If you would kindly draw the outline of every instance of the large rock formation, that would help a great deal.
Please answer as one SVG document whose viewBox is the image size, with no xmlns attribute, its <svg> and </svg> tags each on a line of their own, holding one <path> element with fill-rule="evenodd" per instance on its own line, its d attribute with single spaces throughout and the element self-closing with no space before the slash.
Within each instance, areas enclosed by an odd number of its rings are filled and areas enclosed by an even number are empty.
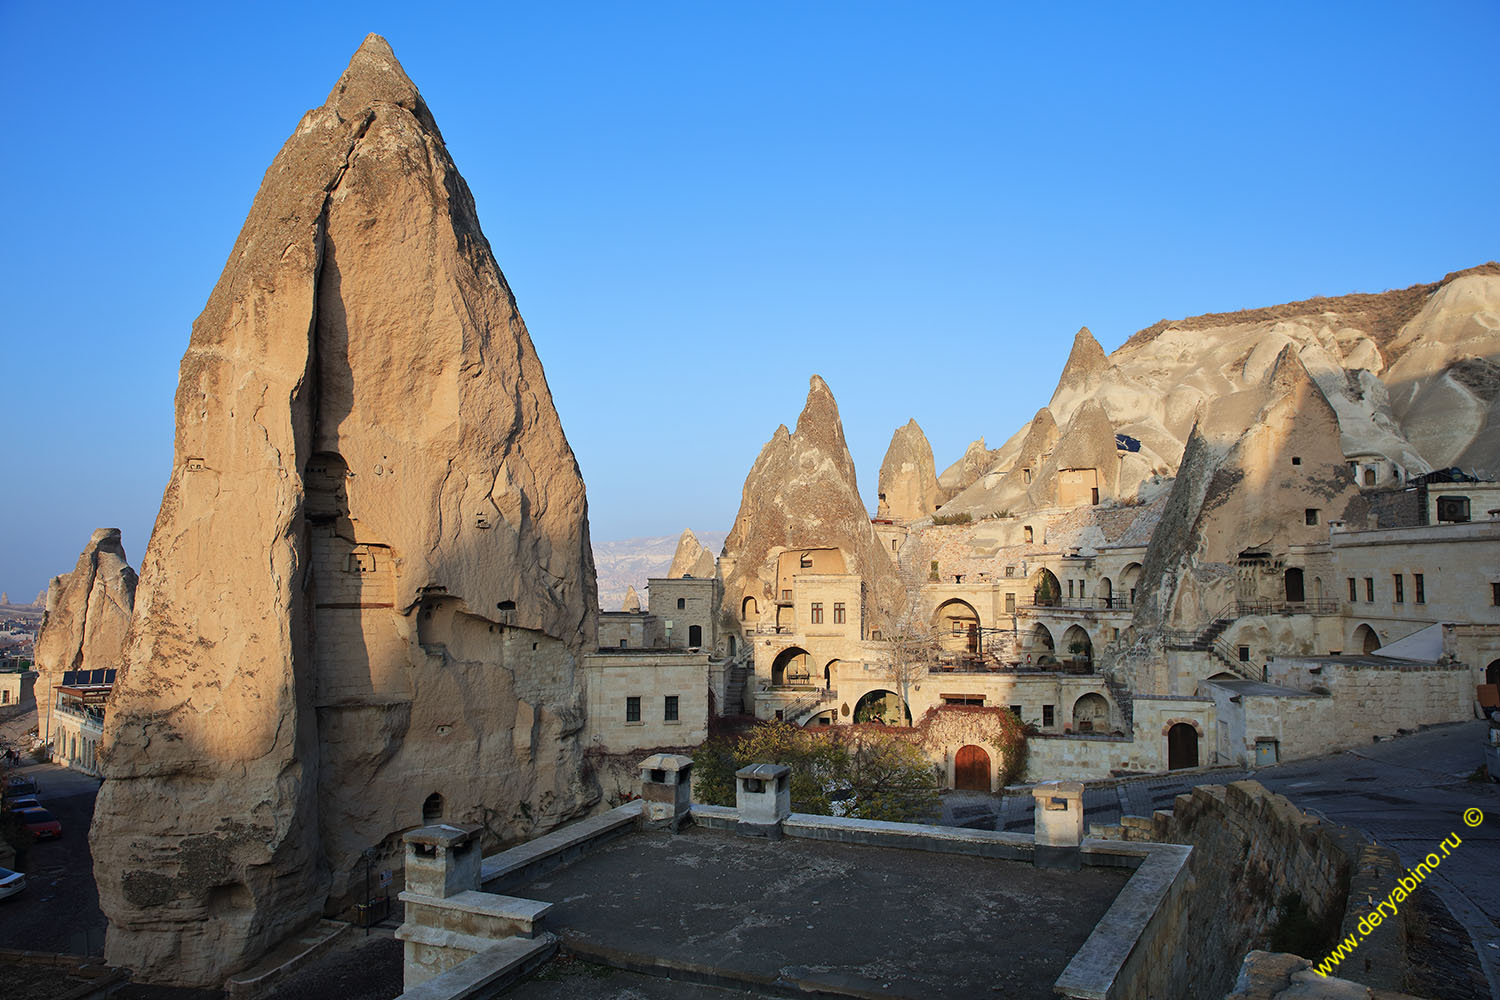
<svg viewBox="0 0 1500 1000">
<path fill-rule="evenodd" d="M 177 387 L 175 465 L 143 564 L 137 614 L 105 731 L 105 775 L 90 835 L 101 904 L 110 921 L 106 957 L 150 981 L 214 985 L 292 932 L 350 902 L 361 850 L 374 850 L 374 868 L 399 868 L 400 832 L 432 819 L 483 824 L 487 844 L 522 838 L 576 816 L 592 799 L 580 780 L 578 655 L 595 634 L 597 608 L 584 487 L 529 336 L 431 113 L 382 38 L 368 37 L 321 107 L 307 113 L 268 169 L 223 274 L 194 326 Z"/>
<path fill-rule="evenodd" d="M 135 603 L 137 574 L 128 564 L 119 528 L 97 529 L 81 553 L 72 572 L 52 578 L 45 599 L 46 609 L 35 644 L 38 703 L 47 704 L 53 685 L 60 683 L 64 671 L 81 669 L 118 668 L 122 662 L 122 654 Z"/>
<path fill-rule="evenodd" d="M 931 515 L 944 500 L 937 478 L 931 446 L 914 418 L 895 431 L 879 472 L 877 516 L 902 521 L 914 521 Z"/>
<path fill-rule="evenodd" d="M 716 572 L 715 558 L 712 553 L 703 547 L 690 529 L 685 529 L 679 539 L 675 553 L 666 578 L 681 578 L 687 576 L 704 579 L 714 577 Z"/>
<path fill-rule="evenodd" d="M 1483 475 L 1500 475 L 1500 265 L 1491 263 L 1446 276 L 1443 281 L 1380 293 L 1313 299 L 1260 309 L 1160 322 L 1138 333 L 1108 357 L 1086 328 L 1079 331 L 1047 409 L 1056 427 L 1073 427 L 1082 408 L 1098 406 L 1105 420 L 1089 419 L 1097 432 L 1107 420 L 1120 443 L 1113 493 L 1124 500 L 1138 496 L 1142 485 L 1175 473 L 1198 417 L 1218 400 L 1257 388 L 1289 347 L 1336 416 L 1334 438 L 1345 457 L 1383 456 L 1408 475 L 1454 464 Z M 943 511 L 979 516 L 1052 502 L 1034 488 L 1040 457 L 1031 446 L 1039 429 L 1034 420 L 989 455 L 992 464 L 976 473 L 983 455 L 971 454 L 939 478 L 952 494 Z M 1079 459 L 1059 456 L 1059 469 Z"/>
<path fill-rule="evenodd" d="M 981 437 L 968 445 L 963 456 L 940 474 L 938 478 L 945 499 L 957 495 L 975 482 L 1001 458 L 1001 450 L 991 450 L 986 447 L 985 438 Z"/>
<path fill-rule="evenodd" d="M 628 586 L 623 600 L 621 610 L 632 613 L 639 613 L 642 609 L 640 597 L 633 586 Z"/>
<path fill-rule="evenodd" d="M 896 568 L 879 543 L 858 490 L 854 464 L 846 442 L 836 402 L 823 378 L 813 375 L 806 404 L 792 433 L 782 424 L 761 451 L 744 484 L 740 508 L 720 561 L 726 602 L 738 610 L 749 595 L 762 607 L 773 607 L 778 555 L 789 548 L 838 548 L 843 552 L 847 572 L 862 575 L 868 602 L 889 610 L 905 599 Z"/>
<path fill-rule="evenodd" d="M 1230 600 L 1282 599 L 1285 583 L 1280 568 L 1293 548 L 1327 542 L 1329 520 L 1363 521 L 1364 503 L 1339 445 L 1337 417 L 1290 345 L 1282 350 L 1259 385 L 1214 401 L 1194 428 L 1160 520 L 1145 554 L 1134 626 L 1144 631 L 1169 622 L 1203 623 Z M 1298 585 L 1310 599 L 1335 594 L 1336 580 L 1302 579 L 1298 570 Z"/>
</svg>

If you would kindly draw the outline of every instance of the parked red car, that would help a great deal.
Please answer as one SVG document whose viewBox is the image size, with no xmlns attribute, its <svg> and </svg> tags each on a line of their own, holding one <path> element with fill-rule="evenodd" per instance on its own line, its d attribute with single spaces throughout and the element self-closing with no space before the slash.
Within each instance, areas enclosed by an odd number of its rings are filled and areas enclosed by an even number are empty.
<svg viewBox="0 0 1500 1000">
<path fill-rule="evenodd" d="M 47 809 L 39 807 L 17 811 L 15 815 L 19 818 L 22 826 L 31 833 L 34 839 L 55 839 L 60 837 L 62 833 L 62 825 Z"/>
</svg>

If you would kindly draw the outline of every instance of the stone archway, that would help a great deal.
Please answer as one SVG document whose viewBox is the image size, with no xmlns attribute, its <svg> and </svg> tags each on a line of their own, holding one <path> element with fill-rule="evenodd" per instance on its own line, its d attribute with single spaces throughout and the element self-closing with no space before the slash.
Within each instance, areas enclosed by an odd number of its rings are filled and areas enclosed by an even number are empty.
<svg viewBox="0 0 1500 1000">
<path fill-rule="evenodd" d="M 981 623 L 977 611 L 967 602 L 960 599 L 951 599 L 940 605 L 934 613 L 933 625 L 938 634 L 940 647 L 946 651 L 979 653 L 979 631 Z"/>
<path fill-rule="evenodd" d="M 1119 578 L 1119 600 L 1124 602 L 1121 606 L 1129 608 L 1136 604 L 1139 578 L 1142 567 L 1140 563 L 1133 562 L 1126 565 L 1121 572 Z"/>
<path fill-rule="evenodd" d="M 771 672 L 771 682 L 773 686 L 804 686 L 811 683 L 810 662 L 810 654 L 800 647 L 793 646 L 783 649 L 773 660 Z"/>
<path fill-rule="evenodd" d="M 1029 632 L 1027 644 L 1027 654 L 1029 662 L 1037 664 L 1048 663 L 1056 663 L 1056 646 L 1050 630 L 1043 623 L 1037 622 Z"/>
<path fill-rule="evenodd" d="M 909 709 L 902 711 L 900 697 L 896 692 L 883 689 L 876 689 L 868 692 L 857 701 L 852 719 L 855 723 L 870 722 L 877 722 L 888 725 L 911 725 L 911 717 Z"/>
<path fill-rule="evenodd" d="M 1363 654 L 1370 654 L 1379 650 L 1382 645 L 1375 630 L 1368 623 L 1361 623 L 1355 630 L 1353 634 L 1353 647 Z"/>
<path fill-rule="evenodd" d="M 1072 711 L 1073 728 L 1075 732 L 1109 732 L 1110 710 L 1108 701 L 1100 694 L 1091 692 L 1083 695 L 1075 702 Z"/>
<path fill-rule="evenodd" d="M 1500 659 L 1496 659 L 1489 664 L 1486 669 L 1486 679 L 1485 683 L 1493 685 L 1500 685 Z"/>
<path fill-rule="evenodd" d="M 1305 601 L 1304 574 L 1302 568 L 1290 567 L 1284 571 L 1284 582 L 1285 600 L 1289 603 L 1300 603 Z"/>
<path fill-rule="evenodd" d="M 1062 639 L 1063 650 L 1066 655 L 1065 661 L 1071 664 L 1074 669 L 1091 670 L 1093 662 L 1092 656 L 1093 652 L 1092 641 L 1088 633 L 1081 626 L 1072 625 L 1064 633 Z"/>
<path fill-rule="evenodd" d="M 992 791 L 991 764 L 989 754 L 981 747 L 974 745 L 967 745 L 960 748 L 955 755 L 954 772 L 954 789 L 988 792 Z"/>
<path fill-rule="evenodd" d="M 1049 570 L 1041 567 L 1032 577 L 1030 582 L 1033 588 L 1033 603 L 1037 606 L 1048 607 L 1057 606 L 1061 603 L 1062 589 L 1058 578 Z"/>
</svg>

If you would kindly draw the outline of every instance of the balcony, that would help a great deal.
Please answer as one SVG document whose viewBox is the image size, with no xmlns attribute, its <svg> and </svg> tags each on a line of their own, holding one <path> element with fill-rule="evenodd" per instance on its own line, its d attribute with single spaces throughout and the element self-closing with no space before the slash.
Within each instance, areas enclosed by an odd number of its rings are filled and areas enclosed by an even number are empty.
<svg viewBox="0 0 1500 1000">
<path fill-rule="evenodd" d="M 1072 613 L 1084 613 L 1097 614 L 1102 613 L 1129 614 L 1133 613 L 1135 603 L 1127 597 L 1109 597 L 1107 598 L 1058 598 L 1048 603 L 1034 601 L 1018 604 L 1018 611 L 1035 614 Z"/>
</svg>

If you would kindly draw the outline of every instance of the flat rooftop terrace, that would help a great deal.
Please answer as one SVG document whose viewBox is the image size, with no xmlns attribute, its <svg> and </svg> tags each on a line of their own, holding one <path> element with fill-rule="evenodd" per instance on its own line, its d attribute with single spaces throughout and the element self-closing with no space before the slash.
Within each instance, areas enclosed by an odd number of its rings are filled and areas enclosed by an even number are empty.
<svg viewBox="0 0 1500 1000">
<path fill-rule="evenodd" d="M 572 955 L 653 974 L 783 993 L 787 987 L 895 997 L 1053 997 L 1053 985 L 1132 875 L 1129 869 L 1087 866 L 1075 871 L 1034 867 L 1023 861 L 792 838 L 775 842 L 690 826 L 679 834 L 639 830 L 601 846 L 570 864 L 505 891 L 554 904 L 546 923 Z M 520 983 L 507 997 L 536 998 L 559 995 L 545 982 Z"/>
</svg>

